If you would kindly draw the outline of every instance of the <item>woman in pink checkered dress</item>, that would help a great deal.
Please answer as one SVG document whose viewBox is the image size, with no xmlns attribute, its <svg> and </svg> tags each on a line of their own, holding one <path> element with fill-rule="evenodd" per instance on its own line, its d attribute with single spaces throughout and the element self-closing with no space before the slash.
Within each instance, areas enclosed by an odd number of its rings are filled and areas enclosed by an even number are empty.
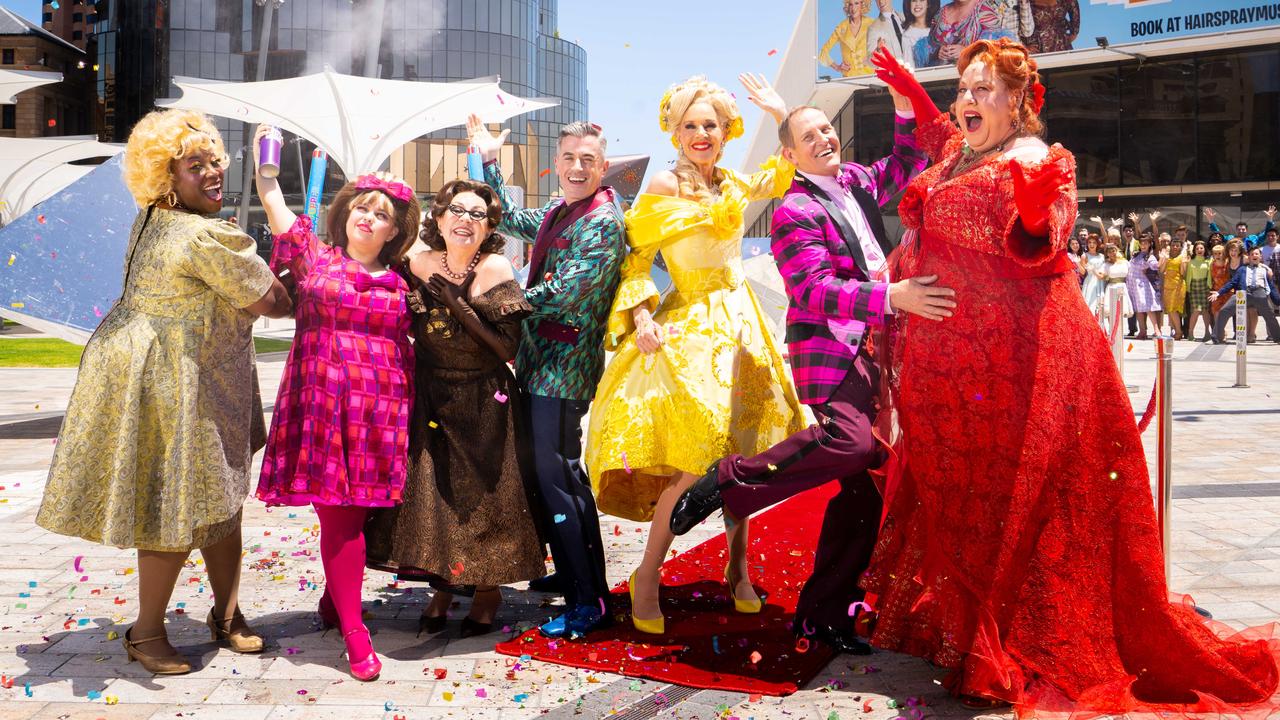
<svg viewBox="0 0 1280 720">
<path fill-rule="evenodd" d="M 256 186 L 276 238 L 270 267 L 279 274 L 287 268 L 297 286 L 295 336 L 279 389 L 256 496 L 271 505 L 314 505 L 321 524 L 320 547 L 327 585 L 319 609 L 324 623 L 341 627 L 353 676 L 361 680 L 376 679 L 381 667 L 361 618 L 361 593 L 365 555 L 364 523 L 371 508 L 399 505 L 405 483 L 414 362 L 406 281 L 392 269 L 417 236 L 421 208 L 411 187 L 386 173 L 362 175 L 339 190 L 328 210 L 328 243 L 318 239 L 307 216 L 295 216 L 288 208 L 276 180 L 257 175 Z"/>
</svg>

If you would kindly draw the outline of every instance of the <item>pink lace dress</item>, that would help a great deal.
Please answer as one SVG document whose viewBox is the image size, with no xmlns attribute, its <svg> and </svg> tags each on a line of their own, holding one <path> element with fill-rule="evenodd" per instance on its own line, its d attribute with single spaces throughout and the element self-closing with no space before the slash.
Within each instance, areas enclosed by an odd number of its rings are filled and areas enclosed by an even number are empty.
<svg viewBox="0 0 1280 720">
<path fill-rule="evenodd" d="M 296 332 L 279 388 L 256 496 L 273 505 L 329 504 L 380 507 L 399 504 L 405 482 L 414 357 L 409 339 L 411 324 L 405 280 L 393 271 L 374 277 L 339 248 L 323 244 L 312 230 L 308 216 L 303 215 L 286 233 L 276 236 L 271 265 L 276 273 L 288 266 L 297 281 Z"/>
</svg>

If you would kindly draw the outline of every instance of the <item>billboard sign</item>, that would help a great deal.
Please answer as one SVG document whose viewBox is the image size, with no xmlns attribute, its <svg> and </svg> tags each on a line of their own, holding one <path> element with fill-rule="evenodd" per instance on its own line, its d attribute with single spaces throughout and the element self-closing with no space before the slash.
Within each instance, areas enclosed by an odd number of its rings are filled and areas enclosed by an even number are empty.
<svg viewBox="0 0 1280 720">
<path fill-rule="evenodd" d="M 1269 26 L 1280 26 L 1280 2 L 1253 0 L 945 0 L 818 0 L 817 17 L 818 41 L 817 74 L 819 79 L 866 76 L 874 72 L 867 58 L 882 41 L 897 56 L 920 68 L 954 63 L 961 49 L 976 40 L 1004 37 L 1020 41 L 1036 53 L 1059 52 L 1097 47 L 1099 37 L 1113 45 Z"/>
</svg>

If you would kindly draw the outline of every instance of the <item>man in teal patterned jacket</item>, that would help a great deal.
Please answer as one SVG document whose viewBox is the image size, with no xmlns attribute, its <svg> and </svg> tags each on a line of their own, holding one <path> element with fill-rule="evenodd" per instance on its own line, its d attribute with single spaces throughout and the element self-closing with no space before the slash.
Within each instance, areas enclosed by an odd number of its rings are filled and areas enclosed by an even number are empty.
<svg viewBox="0 0 1280 720">
<path fill-rule="evenodd" d="M 604 556 L 596 506 L 587 475 L 581 463 L 581 424 L 604 368 L 604 335 L 623 260 L 627 250 L 621 206 L 613 189 L 600 184 L 607 169 L 606 140 L 598 127 L 581 121 L 568 124 L 559 133 L 555 167 L 564 195 L 539 209 L 515 209 L 507 196 L 497 158 L 509 130 L 495 138 L 474 115 L 467 122 L 472 144 L 484 157 L 484 180 L 505 200 L 504 216 L 498 232 L 533 243 L 526 294 L 534 313 L 526 320 L 516 362 L 516 374 L 524 389 L 543 521 L 557 573 L 530 584 L 532 588 L 554 590 L 565 594 L 567 612 L 541 626 L 543 634 L 554 637 L 582 635 L 607 620 Z"/>
</svg>

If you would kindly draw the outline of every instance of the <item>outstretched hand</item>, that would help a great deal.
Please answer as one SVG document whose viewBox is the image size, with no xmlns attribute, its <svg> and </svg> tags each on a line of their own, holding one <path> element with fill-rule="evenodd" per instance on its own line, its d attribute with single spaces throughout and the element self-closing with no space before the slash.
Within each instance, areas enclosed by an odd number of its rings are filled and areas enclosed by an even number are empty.
<svg viewBox="0 0 1280 720">
<path fill-rule="evenodd" d="M 876 76 L 899 94 L 909 100 L 916 117 L 916 124 L 921 127 L 942 114 L 912 72 L 884 47 L 880 47 L 871 55 L 871 62 L 876 68 Z"/>
<path fill-rule="evenodd" d="M 742 73 L 737 77 L 747 91 L 749 100 L 772 116 L 780 123 L 784 120 L 787 109 L 785 102 L 763 75 L 748 73 Z"/>
<path fill-rule="evenodd" d="M 510 129 L 504 129 L 498 136 L 494 136 L 483 123 L 477 114 L 469 114 L 467 120 L 467 129 L 470 143 L 481 155 L 486 163 L 497 159 L 500 150 L 510 133 Z"/>
<path fill-rule="evenodd" d="M 1046 236 L 1049 230 L 1049 219 L 1050 209 L 1054 201 L 1063 194 L 1064 188 L 1072 182 L 1070 170 L 1058 161 L 1045 163 L 1037 168 L 1029 169 L 1018 161 L 1012 161 L 1010 167 L 1014 190 L 1014 200 L 1023 228 L 1031 235 L 1037 237 Z"/>
</svg>

